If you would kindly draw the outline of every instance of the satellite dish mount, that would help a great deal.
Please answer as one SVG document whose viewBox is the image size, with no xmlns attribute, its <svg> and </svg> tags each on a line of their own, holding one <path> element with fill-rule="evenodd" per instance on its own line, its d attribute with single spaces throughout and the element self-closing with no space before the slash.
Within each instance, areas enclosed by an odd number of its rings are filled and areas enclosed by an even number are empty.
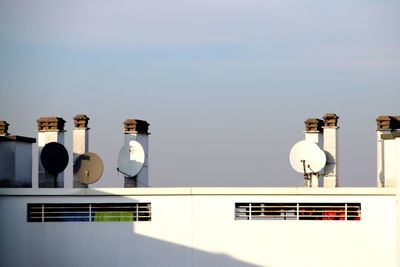
<svg viewBox="0 0 400 267">
<path fill-rule="evenodd" d="M 317 178 L 317 180 L 320 176 L 320 173 L 318 172 L 314 172 L 309 164 L 308 163 L 307 165 L 305 160 L 301 160 L 301 161 L 303 165 L 303 171 L 304 175 L 305 187 L 312 187 L 313 176 Z M 311 171 L 312 172 L 307 172 L 307 169 Z"/>
</svg>

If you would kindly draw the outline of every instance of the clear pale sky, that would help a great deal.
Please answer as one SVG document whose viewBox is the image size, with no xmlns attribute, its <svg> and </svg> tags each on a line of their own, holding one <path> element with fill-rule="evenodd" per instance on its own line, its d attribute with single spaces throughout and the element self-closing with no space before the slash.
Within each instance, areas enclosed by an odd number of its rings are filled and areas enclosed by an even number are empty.
<svg viewBox="0 0 400 267">
<path fill-rule="evenodd" d="M 0 0 L 0 119 L 10 123 L 10 134 L 36 137 L 36 119 L 42 116 L 59 116 L 66 120 L 66 147 L 72 154 L 71 141 L 74 115 L 83 113 L 90 117 L 90 150 L 102 157 L 105 167 L 103 178 L 96 186 L 120 186 L 124 178 L 116 172 L 118 152 L 123 143 L 123 121 L 127 118 L 143 119 L 150 123 L 150 186 L 299 186 L 303 184 L 302 175 L 293 171 L 289 163 L 289 151 L 293 144 L 304 138 L 304 121 L 308 118 L 319 117 L 332 112 L 339 115 L 340 137 L 340 182 L 342 186 L 374 186 L 376 174 L 376 116 L 381 115 L 400 115 L 400 2 L 387 0 L 306 1 L 286 0 L 226 0 L 112 1 Z M 70 163 L 66 172 L 70 175 L 72 167 Z"/>
</svg>

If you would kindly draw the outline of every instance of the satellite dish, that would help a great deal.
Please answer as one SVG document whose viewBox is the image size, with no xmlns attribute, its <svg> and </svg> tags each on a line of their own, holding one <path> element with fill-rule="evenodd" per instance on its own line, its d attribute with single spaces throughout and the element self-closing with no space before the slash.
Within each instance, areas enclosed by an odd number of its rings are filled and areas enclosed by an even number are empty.
<svg viewBox="0 0 400 267">
<path fill-rule="evenodd" d="M 316 143 L 310 141 L 304 140 L 295 144 L 292 148 L 290 152 L 290 163 L 294 170 L 301 173 L 312 173 L 319 172 L 326 164 L 326 155 L 324 151 L 320 149 Z"/>
<path fill-rule="evenodd" d="M 118 170 L 125 175 L 131 177 L 135 176 L 142 170 L 145 159 L 145 155 L 144 150 L 141 144 L 136 141 L 132 140 L 128 144 L 123 146 L 120 150 L 118 157 Z"/>
<path fill-rule="evenodd" d="M 94 153 L 90 152 L 82 154 L 75 160 L 73 172 L 80 182 L 84 184 L 90 184 L 94 183 L 99 180 L 103 173 L 103 163 L 100 157 Z"/>
<path fill-rule="evenodd" d="M 56 176 L 65 169 L 68 164 L 69 160 L 69 156 L 67 151 L 65 147 L 61 144 L 57 142 L 52 142 L 47 144 L 43 147 L 43 148 L 41 152 L 40 159 L 43 166 L 47 172 L 55 176 Z"/>
</svg>

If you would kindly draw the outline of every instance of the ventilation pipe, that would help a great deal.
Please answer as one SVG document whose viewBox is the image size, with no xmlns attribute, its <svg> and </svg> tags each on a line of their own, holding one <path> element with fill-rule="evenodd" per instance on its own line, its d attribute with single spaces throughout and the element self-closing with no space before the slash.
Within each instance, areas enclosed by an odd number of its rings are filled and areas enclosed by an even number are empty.
<svg viewBox="0 0 400 267">
<path fill-rule="evenodd" d="M 310 141 L 316 143 L 322 150 L 323 144 L 323 138 L 322 127 L 324 123 L 322 120 L 315 118 L 310 118 L 305 121 L 305 140 Z M 308 181 L 306 181 L 306 187 L 318 187 L 321 179 L 318 179 L 322 176 L 319 174 L 311 174 L 311 179 Z"/>
<path fill-rule="evenodd" d="M 89 119 L 86 115 L 82 114 L 78 114 L 73 118 L 74 122 L 74 129 L 72 130 L 73 140 L 73 159 L 74 165 L 77 158 L 84 153 L 88 152 L 89 148 L 89 132 L 88 123 Z M 73 180 L 73 188 L 88 188 L 88 185 L 81 183 L 76 175 L 74 175 Z"/>
<path fill-rule="evenodd" d="M 26 187 L 24 188 L 32 187 L 32 143 L 36 143 L 36 139 L 27 137 L 12 135 L 8 134 L 8 128 L 9 124 L 5 121 L 0 121 L 0 187 Z"/>
<path fill-rule="evenodd" d="M 56 184 L 54 184 L 54 176 L 53 176 L 46 172 L 41 162 L 41 153 L 44 146 L 49 143 L 53 142 L 57 142 L 63 145 L 64 143 L 64 137 L 65 129 L 64 131 L 65 120 L 59 117 L 42 117 L 37 120 L 38 142 L 38 163 L 39 185 L 40 188 L 64 188 L 64 172 L 58 173 Z"/>
<path fill-rule="evenodd" d="M 399 150 L 396 144 L 400 138 L 400 116 L 378 116 L 376 120 L 377 122 L 377 187 L 396 187 L 396 180 L 398 169 L 400 168 L 397 162 L 398 158 Z"/>
<path fill-rule="evenodd" d="M 125 176 L 124 187 L 148 187 L 149 183 L 148 182 L 148 159 L 149 137 L 150 133 L 148 132 L 149 124 L 147 121 L 134 119 L 126 119 L 124 122 L 124 132 L 125 136 L 124 145 L 129 146 L 130 141 L 135 141 L 139 143 L 142 147 L 145 155 L 143 166 L 139 173 L 133 177 L 129 177 Z"/>
<path fill-rule="evenodd" d="M 339 118 L 336 114 L 332 113 L 328 113 L 323 116 L 324 121 L 323 132 L 323 149 L 326 155 L 327 161 L 326 165 L 324 169 L 323 187 L 339 187 L 338 155 L 338 131 L 339 127 L 337 126 L 337 122 Z"/>
</svg>

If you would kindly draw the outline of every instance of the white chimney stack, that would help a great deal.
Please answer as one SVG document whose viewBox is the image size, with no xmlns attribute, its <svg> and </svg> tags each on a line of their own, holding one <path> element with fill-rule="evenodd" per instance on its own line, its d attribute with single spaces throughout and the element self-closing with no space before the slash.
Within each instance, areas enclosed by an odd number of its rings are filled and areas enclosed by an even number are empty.
<svg viewBox="0 0 400 267">
<path fill-rule="evenodd" d="M 398 160 L 400 151 L 398 149 L 396 139 L 399 139 L 400 135 L 400 116 L 380 116 L 376 118 L 377 124 L 377 187 L 396 187 L 396 182 L 397 174 L 399 166 L 397 162 Z"/>
<path fill-rule="evenodd" d="M 137 141 L 143 148 L 145 155 L 145 159 L 143 167 L 139 173 L 134 177 L 125 177 L 124 183 L 124 187 L 149 187 L 148 174 L 148 164 L 149 158 L 148 160 L 149 137 L 150 133 L 148 132 L 149 124 L 147 121 L 132 119 L 126 119 L 124 122 L 124 131 L 125 137 L 124 144 L 128 145 L 130 141 Z"/>
<path fill-rule="evenodd" d="M 322 131 L 323 121 L 319 119 L 315 118 L 310 118 L 305 121 L 305 140 L 310 141 L 316 143 L 322 150 L 323 144 L 323 136 Z M 305 186 L 308 187 L 318 187 L 320 182 L 320 179 L 321 175 L 315 174 L 311 174 L 311 178 L 310 180 L 306 180 L 306 182 Z M 313 171 L 317 171 L 319 170 L 315 170 Z"/>
<path fill-rule="evenodd" d="M 42 117 L 37 120 L 38 142 L 38 158 L 39 186 L 41 188 L 53 188 L 55 187 L 60 188 L 64 188 L 64 172 L 59 173 L 57 177 L 57 183 L 54 187 L 54 177 L 46 172 L 41 162 L 40 158 L 43 147 L 47 144 L 51 142 L 57 142 L 64 145 L 64 128 L 65 122 L 62 118 L 56 117 Z"/>
<path fill-rule="evenodd" d="M 323 116 L 324 121 L 323 132 L 323 149 L 325 153 L 327 158 L 327 162 L 324 170 L 323 187 L 339 187 L 339 179 L 338 156 L 338 131 L 339 127 L 337 126 L 337 122 L 339 117 L 333 113 L 328 113 Z"/>
<path fill-rule="evenodd" d="M 73 162 L 75 163 L 76 159 L 81 155 L 89 151 L 89 132 L 88 123 L 89 119 L 86 115 L 82 114 L 78 114 L 73 118 L 74 122 L 74 129 L 72 130 L 73 140 Z M 88 188 L 88 184 L 82 184 L 74 174 L 73 181 L 73 188 Z"/>
</svg>

